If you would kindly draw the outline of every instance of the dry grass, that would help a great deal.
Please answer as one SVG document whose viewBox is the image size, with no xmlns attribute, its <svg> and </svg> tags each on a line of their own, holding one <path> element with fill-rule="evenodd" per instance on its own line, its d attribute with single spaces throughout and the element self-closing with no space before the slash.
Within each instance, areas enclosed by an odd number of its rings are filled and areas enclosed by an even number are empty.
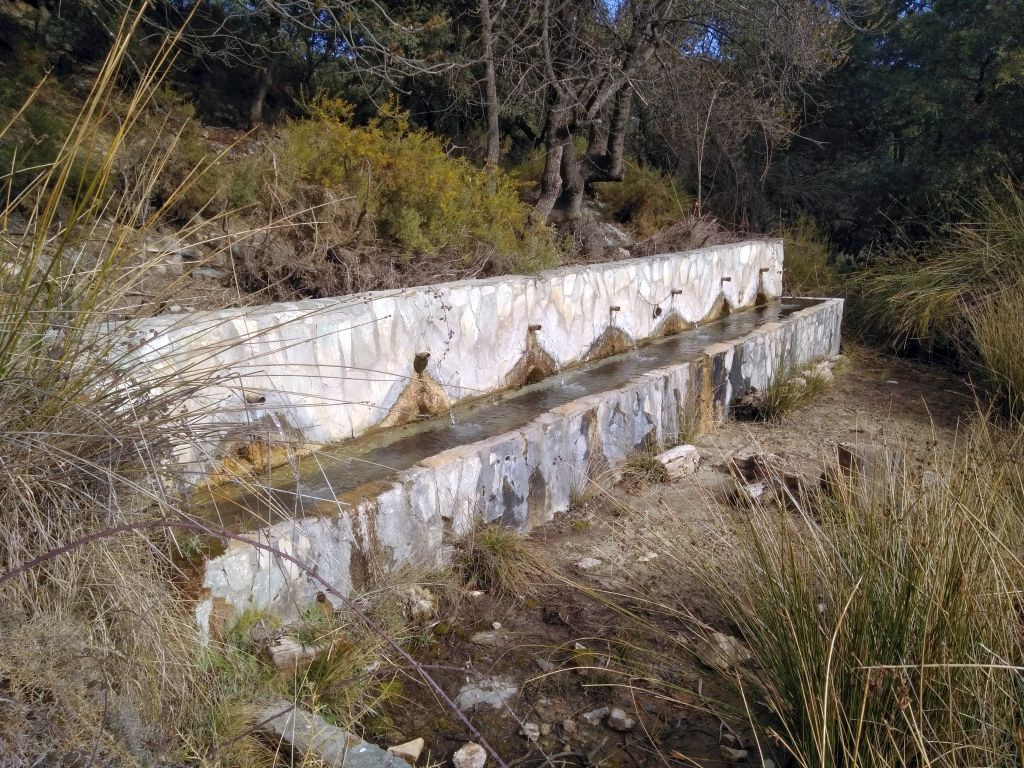
<svg viewBox="0 0 1024 768">
<path fill-rule="evenodd" d="M 0 572 L 108 526 L 139 520 L 145 507 L 155 501 L 153 481 L 167 441 L 179 426 L 166 417 L 184 392 L 172 386 L 160 394 L 123 379 L 117 338 L 96 335 L 92 329 L 132 290 L 133 279 L 121 269 L 132 245 L 128 234 L 100 224 L 101 220 L 147 221 L 139 195 L 109 196 L 118 150 L 131 134 L 171 55 L 173 40 L 161 48 L 129 97 L 112 136 L 108 135 L 114 89 L 138 17 L 127 17 L 90 95 L 51 162 L 39 167 L 10 192 L 0 213 L 3 259 L 14 265 L 0 292 L 0 503 L 4 518 L 0 542 Z M 197 634 L 172 580 L 171 566 L 160 537 L 133 536 L 63 557 L 5 582 L 2 595 L 5 642 L 0 657 L 0 693 L 24 719 L 1 736 L 11 764 L 29 763 L 49 749 L 93 752 L 97 759 L 146 764 L 174 735 L 173 721 L 184 719 L 200 680 L 193 663 Z M 107 237 L 101 256 L 90 258 L 83 245 Z M 149 159 L 154 175 L 167 157 L 157 151 Z"/>
<path fill-rule="evenodd" d="M 368 643 L 369 631 L 347 633 L 345 653 L 334 641 L 300 680 L 283 681 L 251 647 L 235 642 L 202 644 L 187 595 L 192 575 L 178 567 L 182 554 L 195 554 L 196 541 L 152 527 L 117 536 L 90 538 L 117 526 L 181 520 L 172 446 L 203 439 L 201 411 L 182 418 L 181 405 L 211 380 L 184 372 L 142 380 L 128 375 L 134 350 L 128 325 L 104 325 L 105 321 L 148 315 L 153 307 L 138 304 L 134 294 L 149 266 L 138 247 L 204 170 L 185 171 L 182 184 L 170 189 L 163 172 L 176 153 L 176 134 L 152 133 L 153 123 L 143 118 L 171 60 L 175 40 L 165 42 L 127 95 L 120 90 L 127 53 L 140 16 L 127 16 L 89 95 L 49 162 L 4 179 L 6 198 L 0 208 L 0 255 L 7 268 L 0 281 L 0 572 L 0 756 L 3 766 L 38 765 L 43 757 L 67 764 L 150 765 L 191 760 L 204 765 L 272 765 L 277 757 L 251 734 L 251 713 L 265 695 L 288 693 L 343 719 L 365 714 L 377 692 L 338 679 L 377 660 L 384 637 Z M 131 180 L 118 175 L 124 151 L 138 160 Z M 36 567 L 24 567 L 33 557 L 70 549 Z"/>
<path fill-rule="evenodd" d="M 551 571 L 541 555 L 529 540 L 515 531 L 500 525 L 479 526 L 462 540 L 460 550 L 456 553 L 453 566 L 460 582 L 468 589 L 477 589 L 487 591 L 502 599 L 519 599 L 537 596 L 551 580 Z"/>
<path fill-rule="evenodd" d="M 776 720 L 762 734 L 785 746 L 799 766 L 847 765 L 928 766 L 1019 765 L 1020 664 L 1024 656 L 1019 618 L 1019 585 L 1024 574 L 1019 554 L 1024 534 L 1021 514 L 1024 480 L 1016 464 L 1004 459 L 1020 450 L 1021 432 L 996 430 L 982 420 L 956 452 L 972 460 L 940 463 L 940 483 L 918 493 L 920 479 L 907 475 L 891 486 L 852 485 L 830 498 L 821 497 L 797 516 L 772 506 L 755 506 L 735 548 L 736 560 L 725 573 L 718 562 L 704 561 L 698 570 L 753 654 L 752 663 L 726 675 L 750 701 L 764 701 Z"/>
<path fill-rule="evenodd" d="M 656 452 L 647 450 L 633 452 L 628 455 L 622 465 L 622 480 L 628 487 L 637 488 L 647 485 L 668 482 L 669 478 L 668 472 L 664 465 L 656 457 Z"/>
<path fill-rule="evenodd" d="M 1024 288 L 1018 287 L 993 296 L 968 311 L 967 318 L 980 363 L 979 375 L 993 402 L 994 406 L 1002 415 L 1012 419 L 1024 416 Z"/>
</svg>

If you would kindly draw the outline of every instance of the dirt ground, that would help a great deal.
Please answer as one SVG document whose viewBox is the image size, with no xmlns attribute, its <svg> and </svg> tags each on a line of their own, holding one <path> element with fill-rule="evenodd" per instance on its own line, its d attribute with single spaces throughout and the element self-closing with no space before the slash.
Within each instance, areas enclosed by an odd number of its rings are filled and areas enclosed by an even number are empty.
<svg viewBox="0 0 1024 768">
<path fill-rule="evenodd" d="M 488 594 L 467 597 L 431 631 L 418 656 L 451 696 L 506 692 L 507 701 L 467 707 L 468 717 L 509 765 L 571 764 L 608 766 L 761 764 L 740 702 L 724 691 L 704 664 L 690 628 L 697 621 L 731 635 L 731 628 L 695 578 L 679 565 L 688 553 L 727 557 L 729 524 L 740 522 L 744 508 L 725 501 L 725 490 L 736 487 L 726 468 L 730 458 L 756 449 L 781 456 L 787 470 L 815 480 L 838 442 L 880 442 L 899 446 L 908 464 L 920 464 L 935 450 L 953 446 L 958 425 L 971 414 L 974 400 L 964 382 L 942 370 L 853 349 L 847 367 L 821 396 L 776 424 L 730 421 L 695 441 L 702 458 L 696 474 L 676 482 L 633 487 L 605 484 L 581 507 L 531 535 L 530 547 L 557 574 L 532 597 L 502 600 Z M 373 739 L 393 744 L 423 736 L 432 761 L 442 761 L 472 736 L 412 674 L 403 682 L 403 700 L 391 706 Z M 620 707 L 633 727 L 615 731 L 598 710 L 605 707 Z M 783 767 L 787 759 L 762 743 L 764 754 Z M 534 741 L 521 734 L 527 722 L 541 734 Z M 727 750 L 749 748 L 745 761 Z M 758 719 L 768 716 L 749 701 Z M 673 556 L 664 555 L 669 540 Z"/>
</svg>

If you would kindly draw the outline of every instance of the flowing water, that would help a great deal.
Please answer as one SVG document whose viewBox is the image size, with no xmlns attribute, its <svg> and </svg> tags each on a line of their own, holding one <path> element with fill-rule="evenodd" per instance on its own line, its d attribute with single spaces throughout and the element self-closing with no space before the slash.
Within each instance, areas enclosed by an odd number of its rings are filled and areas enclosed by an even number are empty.
<svg viewBox="0 0 1024 768">
<path fill-rule="evenodd" d="M 384 481 L 425 459 L 449 449 L 515 430 L 542 414 L 584 396 L 620 388 L 647 371 L 699 358 L 706 347 L 715 343 L 736 340 L 759 327 L 814 304 L 817 300 L 787 298 L 703 324 L 695 329 L 653 341 L 640 348 L 554 374 L 543 381 L 457 407 L 440 417 L 332 446 L 302 460 L 297 466 L 279 469 L 260 482 L 259 489 L 247 489 L 231 483 L 213 490 L 212 496 L 197 500 L 193 513 L 228 527 L 244 529 L 290 517 L 322 513 L 341 495 L 375 481 Z"/>
</svg>

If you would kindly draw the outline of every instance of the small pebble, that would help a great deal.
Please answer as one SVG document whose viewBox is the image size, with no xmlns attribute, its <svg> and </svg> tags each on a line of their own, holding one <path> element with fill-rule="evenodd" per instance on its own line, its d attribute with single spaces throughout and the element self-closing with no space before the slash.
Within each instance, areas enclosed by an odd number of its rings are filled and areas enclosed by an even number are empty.
<svg viewBox="0 0 1024 768">
<path fill-rule="evenodd" d="M 483 747 L 474 742 L 467 742 L 451 756 L 454 768 L 484 768 L 487 758 L 487 754 Z"/>
<path fill-rule="evenodd" d="M 746 759 L 748 755 L 748 751 L 743 749 L 735 749 L 723 745 L 720 748 L 722 754 L 725 759 L 732 762 L 738 762 Z"/>
<path fill-rule="evenodd" d="M 620 708 L 617 707 L 610 710 L 607 721 L 608 726 L 614 730 L 621 732 L 628 732 L 634 729 L 635 723 L 634 719 L 628 716 L 626 712 Z"/>
<path fill-rule="evenodd" d="M 585 713 L 581 716 L 584 721 L 590 725 L 597 725 L 608 715 L 610 711 L 609 707 L 602 707 Z"/>
<path fill-rule="evenodd" d="M 536 723 L 526 722 L 520 731 L 520 734 L 526 737 L 530 741 L 537 741 L 541 734 L 540 728 Z"/>
</svg>

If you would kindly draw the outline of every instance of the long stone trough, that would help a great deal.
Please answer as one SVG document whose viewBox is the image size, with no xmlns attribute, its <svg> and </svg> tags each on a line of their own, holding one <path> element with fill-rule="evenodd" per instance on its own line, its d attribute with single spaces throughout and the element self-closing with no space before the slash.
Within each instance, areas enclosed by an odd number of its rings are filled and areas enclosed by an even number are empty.
<svg viewBox="0 0 1024 768">
<path fill-rule="evenodd" d="M 329 451 L 266 492 L 301 501 L 296 515 L 249 531 L 251 538 L 301 559 L 345 595 L 366 587 L 404 566 L 435 568 L 449 560 L 452 544 L 479 522 L 497 522 L 524 531 L 568 509 L 575 496 L 635 450 L 675 441 L 682 430 L 708 427 L 728 416 L 729 405 L 750 386 L 764 387 L 780 369 L 837 354 L 843 303 L 841 299 L 773 302 L 606 360 L 605 366 L 619 365 L 627 374 L 637 358 L 665 345 L 683 349 L 678 361 L 639 372 L 617 387 L 572 398 L 554 408 L 526 416 L 521 425 L 427 455 L 398 471 L 385 467 L 379 478 L 351 487 L 344 468 L 360 461 L 360 454 L 344 454 L 332 466 Z M 320 587 L 301 570 L 257 547 L 232 541 L 224 552 L 206 562 L 197 618 L 202 627 L 214 630 L 250 607 L 269 610 L 289 619 L 313 603 Z M 232 506 L 257 509 L 252 494 L 237 494 L 228 486 L 207 510 L 233 514 Z M 526 387 L 523 398 L 547 388 L 561 392 L 566 386 L 558 379 Z M 730 325 L 743 330 L 732 338 L 706 342 L 729 333 Z M 505 400 L 475 406 L 482 415 Z M 478 414 L 471 408 L 457 418 L 472 421 Z M 588 366 L 577 372 L 586 379 Z"/>
<path fill-rule="evenodd" d="M 447 412 L 458 404 L 535 382 L 567 368 L 625 351 L 648 339 L 674 333 L 781 294 L 783 251 L 780 240 L 752 241 L 654 257 L 558 269 L 534 275 L 462 281 L 410 289 L 153 318 L 126 331 L 135 368 L 157 378 L 176 373 L 206 383 L 187 409 L 194 417 L 194 434 L 180 445 L 177 460 L 194 481 L 247 468 L 261 470 L 292 460 L 297 449 L 331 444 Z"/>
</svg>

